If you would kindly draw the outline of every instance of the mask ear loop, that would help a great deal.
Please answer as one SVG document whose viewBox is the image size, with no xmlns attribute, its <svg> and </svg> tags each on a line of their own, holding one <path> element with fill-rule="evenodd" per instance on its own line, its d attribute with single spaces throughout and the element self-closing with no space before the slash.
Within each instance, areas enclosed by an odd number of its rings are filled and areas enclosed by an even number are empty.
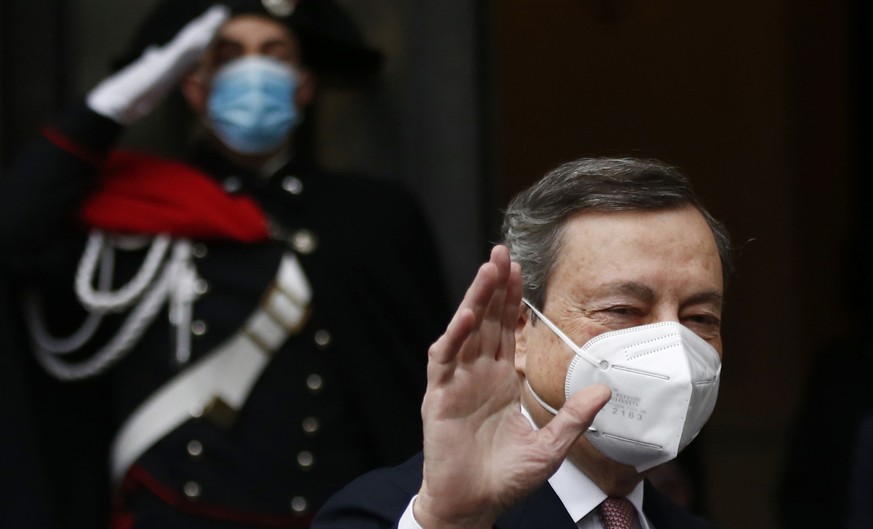
<svg viewBox="0 0 873 529">
<path fill-rule="evenodd" d="M 522 302 L 529 307 L 538 318 L 542 320 L 551 331 L 578 356 L 587 361 L 594 366 L 603 369 L 608 368 L 608 364 L 604 365 L 604 361 L 591 356 L 588 352 L 580 348 L 553 323 L 546 317 L 531 303 L 523 297 Z"/>
<path fill-rule="evenodd" d="M 553 415 L 557 415 L 558 410 L 543 400 L 533 388 L 528 380 L 525 377 L 525 383 L 530 393 L 537 402 L 547 411 Z M 587 432 L 598 433 L 598 430 L 592 426 L 588 427 Z"/>
<path fill-rule="evenodd" d="M 569 347 L 577 356 L 571 363 L 571 367 L 575 364 L 578 358 L 582 358 L 592 364 L 593 366 L 603 368 L 602 364 L 603 362 L 595 358 L 575 345 L 565 334 L 527 300 L 523 298 L 522 301 L 540 319 L 555 333 L 557 337 Z M 537 402 L 547 411 L 553 415 L 557 415 L 558 410 L 546 402 L 538 394 L 533 388 L 525 376 L 525 383 L 530 393 Z M 593 427 L 589 427 L 587 431 L 596 433 L 598 430 Z"/>
</svg>

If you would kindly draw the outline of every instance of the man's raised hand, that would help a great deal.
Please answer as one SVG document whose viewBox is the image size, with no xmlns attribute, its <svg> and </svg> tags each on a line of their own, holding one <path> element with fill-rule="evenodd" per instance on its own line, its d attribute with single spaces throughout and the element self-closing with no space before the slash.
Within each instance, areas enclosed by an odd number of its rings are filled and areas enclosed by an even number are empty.
<svg viewBox="0 0 873 529">
<path fill-rule="evenodd" d="M 87 105 L 94 111 L 123 125 L 129 125 L 147 115 L 164 100 L 180 80 L 182 76 L 193 68 L 212 41 L 216 33 L 229 16 L 230 12 L 225 6 L 215 5 L 187 24 L 171 41 L 160 47 L 150 47 L 135 61 L 101 82 L 86 97 Z"/>
<path fill-rule="evenodd" d="M 510 261 L 508 249 L 497 245 L 492 251 L 490 261 L 482 265 L 444 334 L 429 348 L 428 385 L 422 408 L 424 428 L 424 478 L 413 512 L 416 519 L 425 529 L 489 527 L 501 512 L 543 484 L 561 463 L 573 443 L 590 424 L 594 416 L 609 398 L 609 389 L 598 385 L 576 394 L 544 429 L 535 430 L 520 412 L 520 379 L 514 368 L 515 335 L 522 295 L 520 267 Z"/>
</svg>

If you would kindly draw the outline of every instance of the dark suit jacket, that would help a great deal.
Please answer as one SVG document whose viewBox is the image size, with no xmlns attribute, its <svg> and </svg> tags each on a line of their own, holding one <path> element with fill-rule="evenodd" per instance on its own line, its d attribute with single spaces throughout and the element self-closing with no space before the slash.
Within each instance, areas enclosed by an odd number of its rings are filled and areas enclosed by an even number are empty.
<svg viewBox="0 0 873 529">
<path fill-rule="evenodd" d="M 316 516 L 311 529 L 371 529 L 396 527 L 411 498 L 418 492 L 422 477 L 422 454 L 418 454 L 400 466 L 373 471 L 359 478 L 332 497 Z M 551 487 L 546 484 L 503 514 L 495 523 L 496 529 L 575 529 L 576 525 Z M 647 483 L 644 496 L 644 511 L 650 522 L 658 529 L 703 529 L 713 527 L 707 522 L 694 516 L 668 501 Z"/>
<path fill-rule="evenodd" d="M 856 438 L 855 449 L 852 462 L 852 474 L 849 486 L 849 504 L 847 514 L 848 519 L 847 524 L 847 529 L 857 529 L 873 527 L 873 414 L 869 414 L 861 423 Z"/>
</svg>

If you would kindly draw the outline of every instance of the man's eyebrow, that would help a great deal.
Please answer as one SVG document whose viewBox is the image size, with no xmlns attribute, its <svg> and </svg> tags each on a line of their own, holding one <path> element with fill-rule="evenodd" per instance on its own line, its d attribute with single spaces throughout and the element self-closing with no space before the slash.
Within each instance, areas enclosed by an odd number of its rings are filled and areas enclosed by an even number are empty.
<svg viewBox="0 0 873 529">
<path fill-rule="evenodd" d="M 724 297 L 721 292 L 714 290 L 707 290 L 694 294 L 685 301 L 686 304 L 709 303 L 716 304 L 720 306 L 724 304 Z"/>
<path fill-rule="evenodd" d="M 633 282 L 618 281 L 618 282 L 605 283 L 596 289 L 597 295 L 624 295 L 629 296 L 646 301 L 654 301 L 655 295 L 651 288 L 641 283 Z"/>
<path fill-rule="evenodd" d="M 261 45 L 262 47 L 266 46 L 275 45 L 282 45 L 289 46 L 294 45 L 286 39 L 279 37 L 270 38 L 265 40 Z"/>
<path fill-rule="evenodd" d="M 599 295 L 623 295 L 632 297 L 647 302 L 652 302 L 656 298 L 654 291 L 644 284 L 636 282 L 620 282 L 602 284 L 595 292 Z M 707 290 L 695 293 L 683 301 L 683 304 L 712 303 L 720 306 L 723 305 L 724 299 L 723 294 L 717 290 Z"/>
<path fill-rule="evenodd" d="M 219 36 L 214 39 L 213 46 L 226 45 L 236 46 L 240 46 L 242 44 L 237 40 L 229 37 L 223 36 Z"/>
</svg>

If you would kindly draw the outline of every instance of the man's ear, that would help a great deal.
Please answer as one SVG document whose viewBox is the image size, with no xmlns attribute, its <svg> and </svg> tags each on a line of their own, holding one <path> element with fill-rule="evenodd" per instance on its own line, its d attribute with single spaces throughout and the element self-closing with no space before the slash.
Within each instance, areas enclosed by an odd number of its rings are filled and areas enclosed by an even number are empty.
<svg viewBox="0 0 873 529">
<path fill-rule="evenodd" d="M 300 108 L 306 108 L 314 101 L 317 84 L 317 77 L 311 70 L 304 68 L 298 68 L 299 83 L 295 93 L 295 104 Z"/>
<path fill-rule="evenodd" d="M 527 346 L 527 335 L 529 331 L 528 323 L 530 319 L 531 315 L 530 309 L 522 301 L 521 305 L 515 331 L 515 349 L 514 364 L 516 372 L 521 375 L 525 375 Z"/>
<path fill-rule="evenodd" d="M 180 90 L 182 94 L 195 114 L 201 116 L 206 114 L 208 94 L 208 88 L 204 80 L 204 75 L 201 71 L 197 70 L 187 74 L 181 79 Z"/>
</svg>

